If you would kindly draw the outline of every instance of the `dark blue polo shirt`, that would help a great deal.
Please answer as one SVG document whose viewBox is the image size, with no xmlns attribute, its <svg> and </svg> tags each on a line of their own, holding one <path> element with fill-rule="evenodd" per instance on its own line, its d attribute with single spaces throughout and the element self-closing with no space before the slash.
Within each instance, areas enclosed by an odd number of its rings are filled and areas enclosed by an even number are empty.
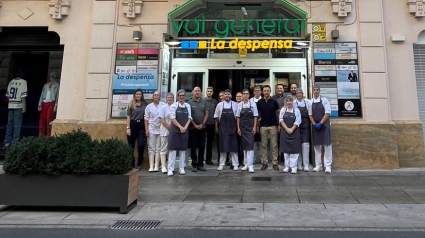
<svg viewBox="0 0 425 238">
<path fill-rule="evenodd" d="M 278 102 L 275 99 L 271 98 L 267 101 L 263 98 L 257 102 L 257 106 L 259 114 L 261 119 L 260 123 L 260 127 L 266 127 L 277 126 L 278 122 L 276 112 L 279 108 Z"/>
</svg>

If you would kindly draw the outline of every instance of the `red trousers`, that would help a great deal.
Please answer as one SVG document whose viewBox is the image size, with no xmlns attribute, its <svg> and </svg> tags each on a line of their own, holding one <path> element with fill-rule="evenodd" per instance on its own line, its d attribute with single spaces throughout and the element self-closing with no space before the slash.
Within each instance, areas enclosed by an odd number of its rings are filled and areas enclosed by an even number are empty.
<svg viewBox="0 0 425 238">
<path fill-rule="evenodd" d="M 46 135 L 46 128 L 47 130 L 47 134 L 50 138 L 51 134 L 51 129 L 52 127 L 50 123 L 54 120 L 54 109 L 55 103 L 53 102 L 42 102 L 40 114 L 39 127 L 39 136 L 42 136 Z"/>
</svg>

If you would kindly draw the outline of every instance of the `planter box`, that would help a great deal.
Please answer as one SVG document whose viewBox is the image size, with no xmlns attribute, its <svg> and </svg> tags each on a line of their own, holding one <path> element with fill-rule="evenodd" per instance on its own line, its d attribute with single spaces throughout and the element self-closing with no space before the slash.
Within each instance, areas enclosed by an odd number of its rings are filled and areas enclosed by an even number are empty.
<svg viewBox="0 0 425 238">
<path fill-rule="evenodd" d="M 46 175 L 22 175 L 0 174 L 0 205 L 43 206 L 83 207 L 116 207 L 120 209 L 120 213 L 126 213 L 130 210 L 137 204 L 138 188 L 138 170 L 134 169 L 124 175 L 85 175 L 81 176 L 75 175 L 62 175 L 58 176 Z"/>
</svg>

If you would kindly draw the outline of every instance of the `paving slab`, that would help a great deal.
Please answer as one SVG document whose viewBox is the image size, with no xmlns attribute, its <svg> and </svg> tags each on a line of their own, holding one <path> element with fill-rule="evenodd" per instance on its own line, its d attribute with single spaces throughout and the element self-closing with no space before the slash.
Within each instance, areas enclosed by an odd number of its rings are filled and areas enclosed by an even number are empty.
<svg viewBox="0 0 425 238">
<path fill-rule="evenodd" d="M 0 219 L 0 225 L 56 225 L 61 224 L 62 220 L 54 219 L 31 219 L 27 220 L 15 219 Z"/>
<path fill-rule="evenodd" d="M 399 223 L 401 221 L 395 217 L 394 218 L 394 213 L 383 204 L 325 204 L 326 209 L 334 222 L 339 223 L 372 223 L 376 221 L 385 222 Z"/>
<path fill-rule="evenodd" d="M 412 187 L 417 188 L 424 188 L 425 186 L 425 181 L 420 178 L 422 177 L 412 176 L 382 176 L 378 177 L 372 176 L 374 177 L 369 177 L 377 182 L 382 188 L 408 188 Z"/>
<path fill-rule="evenodd" d="M 425 204 L 385 204 L 386 207 L 392 212 L 393 216 L 400 220 L 400 222 L 405 223 L 420 223 L 425 225 Z"/>
<path fill-rule="evenodd" d="M 420 203 L 425 203 L 425 189 L 415 188 L 404 188 L 403 191 L 408 194 L 411 198 L 415 200 L 415 202 Z"/>
<path fill-rule="evenodd" d="M 211 188 L 205 187 L 207 188 L 200 188 L 192 189 L 186 197 L 184 201 L 185 202 L 189 203 L 198 202 L 229 202 L 240 203 L 242 199 L 243 189 L 241 188 L 234 188 L 230 189 L 226 188 Z"/>
<path fill-rule="evenodd" d="M 180 226 L 182 225 L 184 221 L 180 220 L 166 220 L 162 221 L 159 227 L 171 227 Z"/>
<path fill-rule="evenodd" d="M 250 227 L 254 228 L 258 226 L 259 222 L 257 221 L 222 221 L 220 224 L 220 226 L 225 227 Z"/>
<path fill-rule="evenodd" d="M 332 189 L 296 189 L 301 203 L 316 204 L 330 203 L 331 204 L 357 204 L 358 202 L 349 190 L 345 188 L 336 188 Z"/>
<path fill-rule="evenodd" d="M 60 220 L 65 218 L 71 214 L 68 212 L 51 212 L 39 211 L 35 212 L 31 211 L 11 211 L 5 215 L 0 218 L 0 219 L 17 220 Z"/>
<path fill-rule="evenodd" d="M 201 211 L 202 207 L 203 207 L 204 203 L 147 203 L 140 211 L 131 218 L 131 220 L 164 220 L 185 221 L 195 221 Z"/>
<path fill-rule="evenodd" d="M 191 190 L 190 188 L 164 188 L 160 187 L 158 188 L 143 188 L 139 189 L 138 194 L 138 201 L 143 202 L 183 202 L 184 200 Z"/>
<path fill-rule="evenodd" d="M 185 177 L 171 177 L 165 176 L 163 177 L 139 177 L 139 188 L 148 188 L 167 187 L 176 187 L 184 181 Z"/>
<path fill-rule="evenodd" d="M 273 182 L 274 181 L 279 184 L 280 188 L 308 188 L 325 189 L 329 189 L 330 187 L 327 181 L 324 177 L 281 177 L 277 178 L 273 178 Z"/>
<path fill-rule="evenodd" d="M 335 222 L 336 227 L 345 228 L 373 228 L 377 226 L 372 222 L 366 221 L 360 222 L 362 221 L 355 221 L 353 222 Z"/>
<path fill-rule="evenodd" d="M 205 203 L 205 204 L 196 221 L 224 221 L 243 222 L 248 221 L 253 222 L 259 222 L 264 220 L 264 216 L 263 205 L 262 203 Z"/>
<path fill-rule="evenodd" d="M 74 225 L 96 225 L 100 223 L 102 221 L 98 220 L 61 220 L 63 221 L 59 224 Z"/>
<path fill-rule="evenodd" d="M 298 195 L 297 194 L 296 189 L 292 188 L 282 189 L 247 189 L 245 188 L 243 192 L 242 202 L 247 203 L 259 202 L 262 203 L 299 203 Z"/>
<path fill-rule="evenodd" d="M 277 220 L 279 221 L 272 221 L 260 222 L 259 221 L 258 226 L 263 227 L 296 227 L 300 225 L 296 222 L 298 221 L 281 221 Z"/>
<path fill-rule="evenodd" d="M 292 223 L 296 222 L 299 224 L 307 224 L 321 222 L 333 222 L 331 218 L 325 208 L 323 204 L 293 204 L 271 203 L 265 203 L 264 206 L 264 222 L 287 222 Z"/>
<path fill-rule="evenodd" d="M 311 177 L 354 177 L 353 173 L 349 170 L 340 170 L 332 169 L 332 173 L 330 174 L 326 174 L 323 170 L 319 172 L 314 172 L 311 168 L 308 174 Z"/>
<path fill-rule="evenodd" d="M 115 213 L 111 212 L 102 212 L 104 213 L 98 212 L 73 212 L 68 216 L 63 219 L 68 220 L 129 220 L 135 214 L 118 214 L 116 211 Z"/>
<path fill-rule="evenodd" d="M 210 221 L 185 221 L 181 224 L 182 226 L 191 227 L 219 227 L 221 222 L 222 221 L 214 221 L 208 220 Z"/>
<path fill-rule="evenodd" d="M 391 170 L 351 170 L 351 172 L 354 176 L 358 177 L 365 176 L 394 176 L 398 175 L 395 171 Z"/>
<path fill-rule="evenodd" d="M 363 188 L 368 187 L 377 188 L 381 188 L 379 184 L 374 181 L 373 179 L 362 177 L 355 178 L 347 177 L 326 177 L 325 179 L 331 188 L 346 187 L 361 187 Z"/>
<path fill-rule="evenodd" d="M 357 200 L 362 204 L 381 204 L 385 203 L 394 204 L 414 204 L 418 203 L 414 199 L 401 189 L 392 189 L 372 188 L 366 187 L 364 188 L 358 187 L 354 188 L 348 188 Z"/>
</svg>

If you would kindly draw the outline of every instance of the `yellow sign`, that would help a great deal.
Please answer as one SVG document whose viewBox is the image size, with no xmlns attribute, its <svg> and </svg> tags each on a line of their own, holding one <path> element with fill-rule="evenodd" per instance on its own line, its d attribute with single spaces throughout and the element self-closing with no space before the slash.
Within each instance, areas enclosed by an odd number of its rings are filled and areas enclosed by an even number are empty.
<svg viewBox="0 0 425 238">
<path fill-rule="evenodd" d="M 322 41 L 326 41 L 326 33 L 312 33 L 312 35 L 313 41 L 318 42 Z"/>
<path fill-rule="evenodd" d="M 239 57 L 242 58 L 246 58 L 247 56 L 247 49 L 245 48 L 239 48 Z"/>
<path fill-rule="evenodd" d="M 326 24 L 313 24 L 312 27 L 312 32 L 315 33 L 326 33 Z"/>
<path fill-rule="evenodd" d="M 291 40 L 261 40 L 263 41 L 257 40 L 240 40 L 237 38 L 228 43 L 228 47 L 231 49 L 250 49 L 254 52 L 256 50 L 261 48 L 264 49 L 284 49 L 282 48 L 288 49 L 292 48 L 293 41 Z M 210 49 L 225 49 L 226 45 L 227 45 L 225 40 L 219 40 L 217 41 L 213 38 L 210 43 Z"/>
</svg>

